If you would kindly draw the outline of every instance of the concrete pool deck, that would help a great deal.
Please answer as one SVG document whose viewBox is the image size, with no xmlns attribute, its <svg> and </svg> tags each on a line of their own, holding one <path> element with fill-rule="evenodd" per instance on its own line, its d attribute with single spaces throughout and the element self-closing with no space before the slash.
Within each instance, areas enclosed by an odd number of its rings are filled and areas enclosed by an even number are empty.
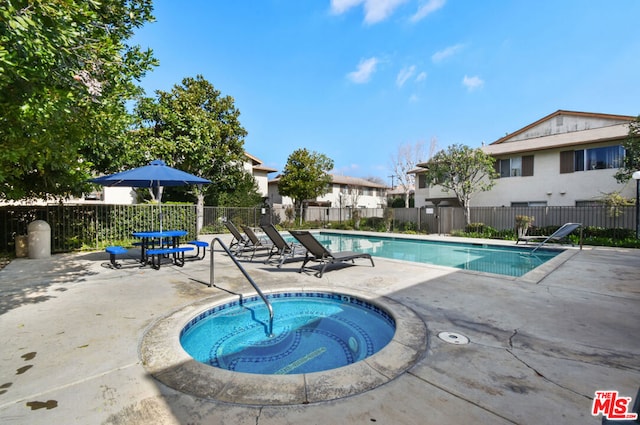
<svg viewBox="0 0 640 425">
<path fill-rule="evenodd" d="M 315 403 L 287 405 L 243 405 L 198 398 L 166 386 L 152 377 L 139 352 L 145 333 L 163 318 L 205 299 L 227 299 L 230 293 L 254 293 L 235 265 L 215 246 L 215 286 L 209 289 L 209 260 L 188 262 L 184 267 L 163 266 L 159 271 L 135 266 L 115 270 L 105 267 L 109 255 L 103 252 L 63 254 L 46 259 L 16 259 L 0 272 L 0 327 L 2 331 L 0 365 L 0 424 L 318 424 L 322 423 L 387 424 L 599 424 L 602 418 L 590 415 L 596 390 L 617 390 L 621 396 L 635 397 L 640 381 L 640 250 L 591 247 L 569 249 L 559 260 L 520 279 L 377 258 L 374 269 L 366 262 L 330 268 L 321 279 L 297 272 L 300 262 L 285 264 L 281 269 L 261 263 L 263 257 L 241 263 L 265 292 L 285 288 L 354 290 L 391 299 L 413 310 L 427 325 L 426 353 L 408 371 L 378 387 L 353 396 Z M 436 336 L 441 332 L 452 332 L 469 337 L 469 344 L 449 344 Z M 336 377 L 336 389 L 353 384 Z"/>
</svg>

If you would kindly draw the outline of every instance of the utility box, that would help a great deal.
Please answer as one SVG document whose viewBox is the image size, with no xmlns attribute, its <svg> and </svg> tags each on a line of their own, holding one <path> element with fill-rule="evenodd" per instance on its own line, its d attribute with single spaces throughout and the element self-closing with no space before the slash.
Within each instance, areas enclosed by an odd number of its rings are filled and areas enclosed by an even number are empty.
<svg viewBox="0 0 640 425">
<path fill-rule="evenodd" d="M 16 235 L 15 238 L 15 254 L 17 258 L 21 258 L 29 256 L 28 255 L 28 236 L 26 235 Z"/>
<path fill-rule="evenodd" d="M 42 220 L 38 220 L 31 222 L 28 226 L 28 253 L 30 259 L 36 259 L 47 258 L 51 256 L 51 229 L 48 223 Z"/>
</svg>

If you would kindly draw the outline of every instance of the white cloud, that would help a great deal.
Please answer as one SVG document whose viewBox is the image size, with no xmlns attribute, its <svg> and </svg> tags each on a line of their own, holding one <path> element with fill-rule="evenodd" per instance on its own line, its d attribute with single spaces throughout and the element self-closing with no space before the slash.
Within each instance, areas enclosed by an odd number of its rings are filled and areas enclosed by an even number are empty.
<svg viewBox="0 0 640 425">
<path fill-rule="evenodd" d="M 464 47 L 464 45 L 462 44 L 456 44 L 456 45 L 448 47 L 443 50 L 439 51 L 432 55 L 432 61 L 437 63 L 442 61 L 454 55 Z"/>
<path fill-rule="evenodd" d="M 365 0 L 365 22 L 369 24 L 373 24 L 384 20 L 392 14 L 396 8 L 408 0 Z"/>
<path fill-rule="evenodd" d="M 365 0 L 331 0 L 331 9 L 332 13 L 337 14 L 341 14 L 358 5 Z"/>
<path fill-rule="evenodd" d="M 398 87 L 402 87 L 408 79 L 412 77 L 414 74 L 416 69 L 415 65 L 411 65 L 413 66 L 406 67 L 401 70 L 398 74 L 396 79 L 396 83 Z"/>
<path fill-rule="evenodd" d="M 378 58 L 372 57 L 373 58 L 365 59 L 361 60 L 358 66 L 356 71 L 351 72 L 347 74 L 347 78 L 353 82 L 358 84 L 362 84 L 368 82 L 375 71 L 376 67 L 379 62 Z"/>
<path fill-rule="evenodd" d="M 484 81 L 478 77 L 477 76 L 469 77 L 465 75 L 462 82 L 464 86 L 466 86 L 469 91 L 472 91 L 476 89 L 480 88 L 484 85 Z"/>
<path fill-rule="evenodd" d="M 418 95 L 414 94 L 412 94 L 409 99 L 410 104 L 411 103 L 415 103 L 419 102 L 420 99 L 419 99 Z"/>
<path fill-rule="evenodd" d="M 421 20 L 430 14 L 438 10 L 444 6 L 447 0 L 429 0 L 421 6 L 420 6 L 418 10 L 411 18 L 411 22 L 416 22 Z"/>
<path fill-rule="evenodd" d="M 415 80 L 416 82 L 420 82 L 424 81 L 427 77 L 427 73 L 423 71 L 424 72 L 419 73 L 416 78 Z"/>
<path fill-rule="evenodd" d="M 358 6 L 362 4 L 364 8 L 365 16 L 365 22 L 368 24 L 373 24 L 385 20 L 402 4 L 409 0 L 331 0 L 331 11 L 335 14 L 341 14 L 346 12 L 350 9 Z"/>
</svg>

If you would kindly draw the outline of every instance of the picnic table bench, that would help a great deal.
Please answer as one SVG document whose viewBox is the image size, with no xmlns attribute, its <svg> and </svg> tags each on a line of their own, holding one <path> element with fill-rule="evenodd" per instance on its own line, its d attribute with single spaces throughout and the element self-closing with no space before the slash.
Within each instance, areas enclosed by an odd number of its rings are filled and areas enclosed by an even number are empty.
<svg viewBox="0 0 640 425">
<path fill-rule="evenodd" d="M 185 258 L 184 253 L 188 251 L 192 251 L 195 247 L 170 247 L 166 248 L 162 248 L 146 249 L 146 255 L 151 258 L 151 264 L 154 269 L 160 269 L 161 261 L 162 257 L 165 256 L 172 255 L 174 264 L 181 267 L 184 265 Z"/>
</svg>

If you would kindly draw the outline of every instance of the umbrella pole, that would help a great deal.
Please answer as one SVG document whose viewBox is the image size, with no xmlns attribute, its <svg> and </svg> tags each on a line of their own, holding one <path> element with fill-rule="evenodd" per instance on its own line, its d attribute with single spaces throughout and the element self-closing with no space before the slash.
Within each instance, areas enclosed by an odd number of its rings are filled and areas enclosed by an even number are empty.
<svg viewBox="0 0 640 425">
<path fill-rule="evenodd" d="M 162 202 L 163 186 L 158 186 L 158 196 L 159 216 L 160 232 L 164 231 L 163 230 L 163 219 L 162 206 Z M 161 246 L 162 244 L 162 238 L 161 240 Z"/>
</svg>

